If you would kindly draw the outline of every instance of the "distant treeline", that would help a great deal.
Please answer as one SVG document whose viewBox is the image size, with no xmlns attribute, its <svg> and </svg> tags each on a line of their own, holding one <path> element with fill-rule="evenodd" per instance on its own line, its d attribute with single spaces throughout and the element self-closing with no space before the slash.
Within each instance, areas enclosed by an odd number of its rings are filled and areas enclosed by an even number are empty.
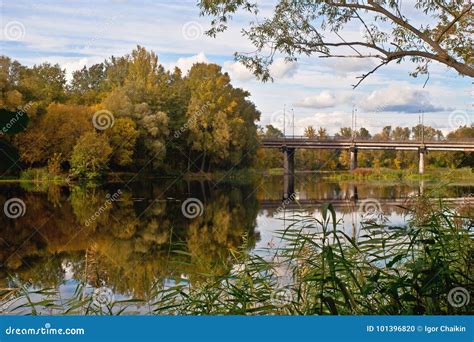
<svg viewBox="0 0 474 342">
<path fill-rule="evenodd" d="M 361 128 L 354 132 L 350 127 L 343 127 L 335 134 L 335 138 L 350 138 L 354 136 L 358 139 L 391 140 L 421 140 L 422 134 L 425 140 L 451 140 L 474 139 L 474 125 L 460 127 L 444 136 L 442 132 L 429 126 L 416 125 L 415 127 L 396 127 L 386 126 L 380 132 L 373 135 L 365 128 Z M 323 150 L 297 149 L 295 157 L 296 168 L 300 170 L 327 170 L 348 169 L 350 162 L 350 156 L 347 150 Z M 358 167 L 367 168 L 377 168 L 384 167 L 397 169 L 418 168 L 418 152 L 412 151 L 379 150 L 381 151 L 358 151 Z M 452 168 L 465 167 L 474 167 L 474 152 L 428 152 L 426 158 L 428 167 L 448 167 Z M 262 169 L 277 168 L 282 167 L 282 159 L 281 152 L 273 149 L 259 149 L 257 166 Z M 329 137 L 327 130 L 321 127 L 317 130 L 310 126 L 305 129 L 304 135 L 309 138 L 318 138 L 325 139 Z M 265 130 L 260 131 L 260 136 L 273 137 L 284 137 L 283 132 L 271 125 L 267 125 Z"/>
<path fill-rule="evenodd" d="M 101 63 L 86 67 L 73 73 L 71 82 L 67 82 L 65 71 L 58 65 L 44 64 L 27 67 L 5 56 L 0 56 L 0 108 L 16 111 L 24 110 L 30 119 L 25 131 L 14 135 L 1 135 L 0 141 L 9 152 L 7 160 L 19 160 L 17 169 L 32 168 L 46 168 L 51 174 L 70 172 L 78 176 L 95 177 L 107 170 L 132 171 L 144 170 L 155 172 L 210 171 L 216 169 L 243 168 L 254 164 L 258 144 L 257 125 L 260 115 L 253 103 L 248 100 L 249 93 L 232 85 L 228 74 L 222 72 L 220 65 L 196 63 L 185 76 L 177 67 L 171 73 L 159 64 L 157 55 L 139 46 L 132 53 L 121 57 L 112 57 Z"/>
</svg>

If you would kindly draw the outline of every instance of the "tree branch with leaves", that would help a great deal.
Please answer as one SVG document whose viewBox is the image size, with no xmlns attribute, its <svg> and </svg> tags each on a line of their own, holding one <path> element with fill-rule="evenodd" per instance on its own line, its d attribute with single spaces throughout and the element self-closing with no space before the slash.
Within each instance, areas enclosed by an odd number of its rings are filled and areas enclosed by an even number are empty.
<svg viewBox="0 0 474 342">
<path fill-rule="evenodd" d="M 269 69 L 276 55 L 283 55 L 288 62 L 295 61 L 300 57 L 316 55 L 325 58 L 369 58 L 378 61 L 374 68 L 361 75 L 355 87 L 381 67 L 393 62 L 398 63 L 407 59 L 415 64 L 415 70 L 409 74 L 415 76 L 429 73 L 429 64 L 434 61 L 441 63 L 455 70 L 461 75 L 474 77 L 473 43 L 474 21 L 473 6 L 470 0 L 415 0 L 407 4 L 399 0 L 315 0 L 301 1 L 279 0 L 275 7 L 271 17 L 258 18 L 260 9 L 257 4 L 248 0 L 200 0 L 201 15 L 212 16 L 211 27 L 207 33 L 211 36 L 226 30 L 233 15 L 242 9 L 255 15 L 257 19 L 249 23 L 249 27 L 243 30 L 243 34 L 257 49 L 251 53 L 235 53 L 236 59 L 253 71 L 255 75 L 265 81 L 272 79 Z M 354 38 L 354 25 L 360 25 L 358 37 Z"/>
</svg>

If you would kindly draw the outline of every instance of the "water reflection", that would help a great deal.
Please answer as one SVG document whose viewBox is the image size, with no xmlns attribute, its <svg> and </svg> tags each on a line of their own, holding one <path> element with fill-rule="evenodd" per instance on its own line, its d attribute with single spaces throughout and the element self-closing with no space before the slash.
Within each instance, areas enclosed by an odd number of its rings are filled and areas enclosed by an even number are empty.
<svg viewBox="0 0 474 342">
<path fill-rule="evenodd" d="M 106 286 L 125 296 L 145 298 L 156 281 L 165 283 L 171 279 L 184 279 L 193 283 L 210 274 L 222 274 L 232 267 L 232 251 L 241 247 L 244 241 L 250 249 L 272 246 L 273 232 L 289 223 L 285 220 L 295 213 L 316 215 L 321 203 L 332 201 L 346 229 L 351 234 L 356 234 L 361 201 L 374 198 L 381 204 L 384 214 L 394 223 L 404 223 L 404 211 L 399 205 L 403 200 L 420 192 L 419 184 L 377 184 L 365 182 L 323 182 L 312 175 L 297 178 L 295 185 L 298 202 L 281 207 L 285 180 L 281 177 L 268 177 L 246 184 L 220 183 L 197 181 L 188 182 L 171 180 L 155 183 L 110 184 L 102 187 L 69 187 L 4 184 L 0 186 L 0 204 L 11 198 L 20 198 L 26 203 L 26 214 L 17 220 L 0 215 L 0 288 L 7 288 L 12 285 L 9 277 L 13 276 L 35 288 L 72 286 L 78 282 L 86 282 L 93 287 Z M 197 198 L 202 204 L 202 214 L 191 219 L 183 215 L 181 205 L 186 198 Z M 443 196 L 452 198 L 468 196 L 473 191 L 473 186 L 454 186 L 443 189 Z M 434 186 L 425 184 L 425 192 Z M 121 194 L 111 202 L 111 195 Z"/>
</svg>

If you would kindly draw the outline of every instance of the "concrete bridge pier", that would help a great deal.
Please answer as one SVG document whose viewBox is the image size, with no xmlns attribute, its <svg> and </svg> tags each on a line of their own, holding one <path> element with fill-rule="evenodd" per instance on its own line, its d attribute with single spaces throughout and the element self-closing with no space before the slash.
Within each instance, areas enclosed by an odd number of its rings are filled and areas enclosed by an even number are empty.
<svg viewBox="0 0 474 342">
<path fill-rule="evenodd" d="M 357 162 L 358 152 L 357 147 L 352 147 L 349 149 L 350 153 L 350 171 L 355 171 L 353 170 L 357 169 Z"/>
<path fill-rule="evenodd" d="M 420 147 L 419 150 L 419 174 L 424 174 L 425 166 L 425 155 L 427 152 L 425 147 Z"/>
<path fill-rule="evenodd" d="M 284 166 L 284 199 L 290 198 L 294 192 L 294 176 L 295 164 L 294 160 L 295 148 L 289 148 L 285 146 L 284 148 L 283 146 Z"/>
</svg>

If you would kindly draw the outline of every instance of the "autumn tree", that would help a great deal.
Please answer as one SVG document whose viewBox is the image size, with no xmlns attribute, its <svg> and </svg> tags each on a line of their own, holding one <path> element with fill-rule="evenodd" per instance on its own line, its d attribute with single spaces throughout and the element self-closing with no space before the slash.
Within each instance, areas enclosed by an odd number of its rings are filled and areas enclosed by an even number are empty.
<svg viewBox="0 0 474 342">
<path fill-rule="evenodd" d="M 136 128 L 136 124 L 129 118 L 118 118 L 115 122 L 113 126 L 105 130 L 105 134 L 107 135 L 109 144 L 112 148 L 113 152 L 111 156 L 111 164 L 119 166 L 130 166 L 133 162 L 134 150 L 139 134 L 138 130 Z"/>
<path fill-rule="evenodd" d="M 108 142 L 107 136 L 93 132 L 87 132 L 78 139 L 77 143 L 74 147 L 71 158 L 71 170 L 75 175 L 93 179 L 99 177 L 106 168 L 110 156 L 112 152 L 112 149 Z"/>
<path fill-rule="evenodd" d="M 60 154 L 68 161 L 71 156 L 72 150 L 80 136 L 86 132 L 93 131 L 92 118 L 92 112 L 88 107 L 75 105 L 71 105 L 52 103 L 47 107 L 46 114 L 39 118 L 37 123 L 25 132 L 18 135 L 15 139 L 15 144 L 19 151 L 23 162 L 32 165 L 44 165 L 55 153 Z"/>
</svg>

